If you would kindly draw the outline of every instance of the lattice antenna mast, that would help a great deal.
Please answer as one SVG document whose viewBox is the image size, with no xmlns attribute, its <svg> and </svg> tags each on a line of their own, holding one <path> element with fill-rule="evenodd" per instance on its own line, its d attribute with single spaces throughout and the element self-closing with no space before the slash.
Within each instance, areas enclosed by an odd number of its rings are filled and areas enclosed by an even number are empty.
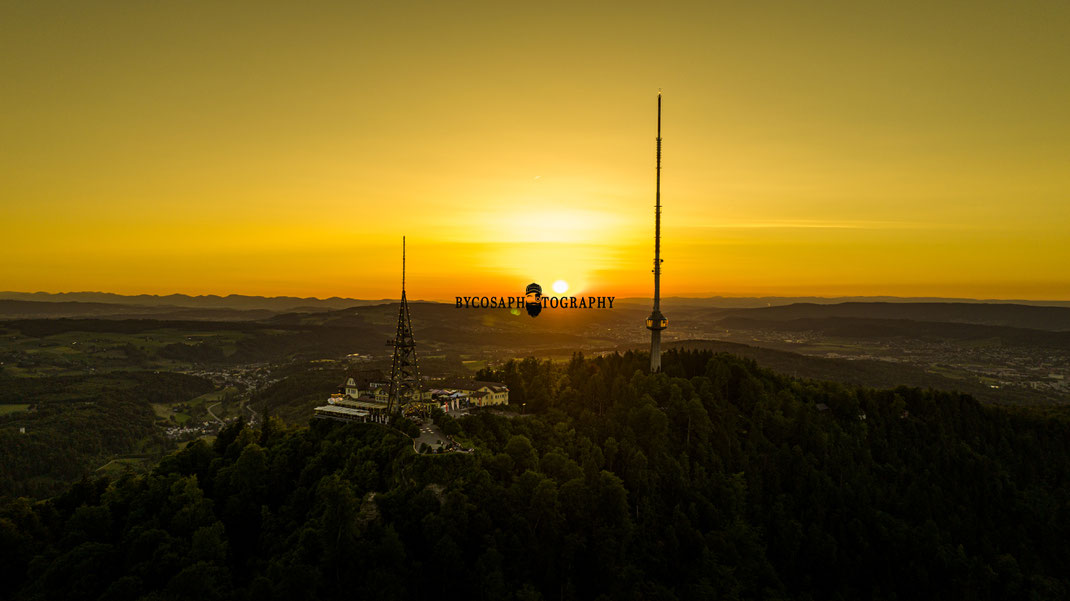
<svg viewBox="0 0 1070 601">
<path fill-rule="evenodd" d="M 402 289 L 396 333 L 394 339 L 387 342 L 394 347 L 388 398 L 387 412 L 401 411 L 403 405 L 420 400 L 420 381 L 415 344 L 405 286 L 406 260 L 406 240 L 403 235 Z"/>
</svg>

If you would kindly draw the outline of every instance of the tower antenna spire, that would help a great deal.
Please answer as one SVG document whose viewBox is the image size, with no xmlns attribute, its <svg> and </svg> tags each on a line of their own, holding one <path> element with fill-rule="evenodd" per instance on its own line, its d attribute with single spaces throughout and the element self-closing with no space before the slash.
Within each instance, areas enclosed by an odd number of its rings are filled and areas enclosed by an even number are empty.
<svg viewBox="0 0 1070 601">
<path fill-rule="evenodd" d="M 393 358 L 388 393 L 387 413 L 391 414 L 398 411 L 427 413 L 430 407 L 423 401 L 428 400 L 428 395 L 422 392 L 409 306 L 407 300 L 405 285 L 406 257 L 406 239 L 403 235 L 403 250 L 402 289 L 395 337 L 386 343 L 393 346 Z"/>
<path fill-rule="evenodd" d="M 656 171 L 655 238 L 653 271 L 654 277 L 654 291 L 652 312 L 646 321 L 646 326 L 651 332 L 650 369 L 652 374 L 661 370 L 660 345 L 660 339 L 661 331 L 667 328 L 667 320 L 660 310 L 660 265 L 662 261 L 660 257 L 660 225 L 661 213 L 660 190 L 660 179 L 662 148 L 661 125 L 662 101 L 660 88 L 657 99 Z"/>
</svg>

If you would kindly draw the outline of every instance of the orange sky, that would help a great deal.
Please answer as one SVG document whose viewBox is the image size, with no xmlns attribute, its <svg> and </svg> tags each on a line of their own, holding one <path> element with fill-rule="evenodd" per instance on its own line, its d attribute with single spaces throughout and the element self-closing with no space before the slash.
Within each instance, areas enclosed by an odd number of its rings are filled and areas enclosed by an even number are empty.
<svg viewBox="0 0 1070 601">
<path fill-rule="evenodd" d="M 513 293 L 529 281 L 569 280 L 573 291 L 636 297 L 650 293 L 656 90 L 664 88 L 664 295 L 879 295 L 1070 299 L 1070 24 L 1070 5 L 1064 2 L 866 3 L 822 3 L 462 3 L 117 2 L 6 3 L 0 13 L 0 241 L 0 290 L 397 297 L 400 236 L 408 235 L 411 298 Z"/>
</svg>

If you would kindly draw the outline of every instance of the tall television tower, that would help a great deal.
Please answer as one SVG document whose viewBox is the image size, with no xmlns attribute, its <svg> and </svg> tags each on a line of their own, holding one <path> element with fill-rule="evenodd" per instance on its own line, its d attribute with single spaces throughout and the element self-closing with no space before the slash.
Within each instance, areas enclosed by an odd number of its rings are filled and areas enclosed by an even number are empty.
<svg viewBox="0 0 1070 601">
<path fill-rule="evenodd" d="M 661 366 L 660 345 L 661 331 L 667 328 L 667 320 L 660 310 L 660 265 L 662 261 L 660 257 L 660 223 L 661 213 L 660 190 L 661 148 L 662 143 L 661 132 L 661 93 L 659 89 L 657 102 L 658 110 L 656 148 L 656 193 L 654 261 L 653 265 L 654 283 L 653 309 L 646 321 L 646 326 L 651 332 L 650 371 L 654 373 L 660 372 Z"/>
</svg>

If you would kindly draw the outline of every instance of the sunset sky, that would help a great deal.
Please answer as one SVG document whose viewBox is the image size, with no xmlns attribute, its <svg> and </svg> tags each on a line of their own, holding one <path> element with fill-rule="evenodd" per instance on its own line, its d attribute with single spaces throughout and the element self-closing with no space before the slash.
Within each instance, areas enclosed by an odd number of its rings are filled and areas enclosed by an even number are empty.
<svg viewBox="0 0 1070 601">
<path fill-rule="evenodd" d="M 461 294 L 521 294 L 525 283 L 568 280 L 573 292 L 639 297 L 651 293 L 656 93 L 664 91 L 664 295 L 873 295 L 1070 299 L 1070 2 L 844 2 L 563 3 L 471 2 L 6 2 L 0 5 L 0 290 L 398 297 L 401 235 L 408 236 L 410 299 L 448 299 Z"/>
</svg>

